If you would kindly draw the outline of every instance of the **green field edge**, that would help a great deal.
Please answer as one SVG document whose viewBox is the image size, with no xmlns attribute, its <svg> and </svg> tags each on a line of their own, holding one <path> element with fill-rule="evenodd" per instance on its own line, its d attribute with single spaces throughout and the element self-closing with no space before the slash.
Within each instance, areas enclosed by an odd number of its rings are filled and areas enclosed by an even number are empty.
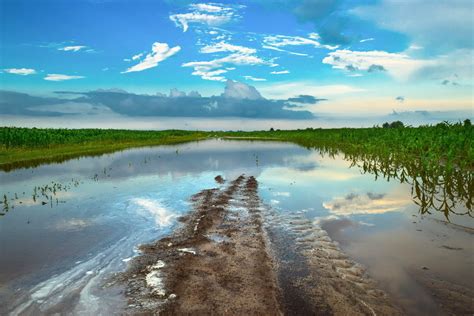
<svg viewBox="0 0 474 316">
<path fill-rule="evenodd" d="M 108 141 L 87 143 L 83 144 L 63 145 L 58 145 L 47 148 L 38 148 L 28 149 L 24 148 L 4 149 L 0 149 L 0 170 L 9 171 L 20 168 L 28 168 L 50 163 L 60 163 L 72 159 L 83 157 L 88 157 L 99 156 L 116 152 L 128 149 L 153 146 L 180 144 L 210 139 L 206 136 L 197 137 L 193 136 L 183 136 L 181 137 L 170 137 L 158 139 L 154 139 L 143 141 L 133 141 L 116 143 Z"/>
</svg>

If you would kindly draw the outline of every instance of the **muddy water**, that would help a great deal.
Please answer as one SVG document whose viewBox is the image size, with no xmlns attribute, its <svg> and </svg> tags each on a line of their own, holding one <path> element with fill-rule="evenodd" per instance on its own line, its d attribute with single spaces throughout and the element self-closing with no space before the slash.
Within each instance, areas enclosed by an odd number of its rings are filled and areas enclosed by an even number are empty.
<svg viewBox="0 0 474 316">
<path fill-rule="evenodd" d="M 99 157 L 83 158 L 0 174 L 0 190 L 4 215 L 0 217 L 0 314 L 45 314 L 59 312 L 81 314 L 121 312 L 126 305 L 120 286 L 107 287 L 110 277 L 126 268 L 130 259 L 137 254 L 137 245 L 155 240 L 168 234 L 178 226 L 177 218 L 190 210 L 189 196 L 203 189 L 219 186 L 213 178 L 219 174 L 228 179 L 244 174 L 255 176 L 259 182 L 259 192 L 268 210 L 264 218 L 269 234 L 274 240 L 275 253 L 285 264 L 307 260 L 309 266 L 301 266 L 300 272 L 320 261 L 314 251 L 321 242 L 307 236 L 324 236 L 343 253 L 351 263 L 349 270 L 359 269 L 376 283 L 369 285 L 384 291 L 405 313 L 426 315 L 471 312 L 474 278 L 473 219 L 469 216 L 450 215 L 448 223 L 444 214 L 437 211 L 422 215 L 413 200 L 410 185 L 375 177 L 371 174 L 364 174 L 341 156 L 331 157 L 290 144 L 280 143 L 208 140 L 204 142 L 128 150 Z M 287 295 L 288 310 L 304 310 L 303 295 Z M 280 282 L 291 293 L 291 280 L 299 277 L 298 272 L 290 271 Z M 454 211 L 461 213 L 468 211 L 462 203 Z"/>
</svg>

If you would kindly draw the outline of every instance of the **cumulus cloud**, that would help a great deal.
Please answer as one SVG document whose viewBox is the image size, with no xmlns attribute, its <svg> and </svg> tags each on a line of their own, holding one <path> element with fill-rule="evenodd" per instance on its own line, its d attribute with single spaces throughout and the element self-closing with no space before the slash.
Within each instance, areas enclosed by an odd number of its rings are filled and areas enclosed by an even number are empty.
<svg viewBox="0 0 474 316">
<path fill-rule="evenodd" d="M 139 63 L 133 66 L 122 72 L 125 73 L 141 71 L 152 68 L 156 67 L 162 61 L 174 55 L 181 50 L 181 46 L 177 46 L 170 48 L 167 43 L 154 42 L 152 46 L 152 51 L 145 56 Z M 133 60 L 137 60 L 143 57 L 139 54 L 132 57 Z"/>
<path fill-rule="evenodd" d="M 391 53 L 384 51 L 362 51 L 340 50 L 336 50 L 323 59 L 322 63 L 330 65 L 335 69 L 354 71 L 359 70 L 370 72 L 381 71 L 387 71 L 389 74 L 398 79 L 407 79 L 412 75 L 424 67 L 435 64 L 433 61 L 413 58 L 405 53 Z"/>
<path fill-rule="evenodd" d="M 176 88 L 172 88 L 170 91 L 169 96 L 170 98 L 179 97 L 185 97 L 186 95 L 186 93 L 182 91 L 180 91 Z"/>
<path fill-rule="evenodd" d="M 45 79 L 43 80 L 52 81 L 63 81 L 77 79 L 81 79 L 86 77 L 82 76 L 72 75 L 56 74 L 47 74 L 47 76 L 43 78 Z"/>
<path fill-rule="evenodd" d="M 256 88 L 247 84 L 231 80 L 227 80 L 224 92 L 222 95 L 223 97 L 228 98 L 243 99 L 256 100 L 263 99 L 263 98 Z"/>
<path fill-rule="evenodd" d="M 24 76 L 36 74 L 37 73 L 35 69 L 27 68 L 6 68 L 8 69 L 3 69 L 4 72 L 11 74 L 20 75 Z"/>
<path fill-rule="evenodd" d="M 196 91 L 190 91 L 187 95 L 186 92 L 178 90 L 177 88 L 172 88 L 171 90 L 170 88 L 169 96 L 170 98 L 189 97 L 197 98 L 202 97 L 200 93 Z M 157 92 L 156 95 L 159 96 L 164 97 L 167 95 Z"/>
<path fill-rule="evenodd" d="M 185 33 L 188 29 L 190 24 L 200 24 L 210 26 L 218 26 L 234 20 L 238 18 L 237 10 L 244 7 L 240 5 L 227 5 L 214 3 L 210 4 L 191 4 L 188 8 L 190 12 L 177 14 L 173 14 L 169 16 L 170 20 L 174 22 L 177 27 L 181 27 Z"/>
<path fill-rule="evenodd" d="M 8 91 L 0 91 L 0 114 L 36 116 L 54 116 L 75 115 L 79 114 L 78 110 L 82 108 L 81 114 L 88 114 L 113 113 L 133 117 L 220 117 L 262 118 L 275 119 L 310 119 L 314 117 L 311 112 L 304 110 L 295 111 L 287 100 L 269 100 L 262 97 L 255 87 L 242 83 L 229 80 L 226 84 L 224 92 L 220 96 L 202 97 L 197 91 L 192 91 L 187 94 L 177 89 L 171 89 L 169 96 L 159 93 L 155 95 L 143 95 L 131 93 L 118 89 L 99 90 L 79 93 L 75 92 L 57 92 L 61 94 L 68 94 L 67 98 L 57 97 L 39 97 Z"/>
</svg>

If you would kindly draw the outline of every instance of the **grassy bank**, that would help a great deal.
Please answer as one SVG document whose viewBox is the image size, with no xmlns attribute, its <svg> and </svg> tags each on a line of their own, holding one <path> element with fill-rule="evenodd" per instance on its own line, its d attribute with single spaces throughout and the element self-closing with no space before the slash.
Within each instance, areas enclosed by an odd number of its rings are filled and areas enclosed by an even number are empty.
<svg viewBox="0 0 474 316">
<path fill-rule="evenodd" d="M 78 130 L 60 129 L 38 129 L 1 127 L 0 132 L 0 169 L 8 170 L 24 166 L 34 166 L 46 162 L 60 162 L 71 158 L 83 156 L 98 155 L 134 147 L 173 144 L 199 140 L 208 137 L 209 133 L 201 132 L 173 130 L 161 131 L 104 130 L 96 129 L 82 129 Z"/>
</svg>

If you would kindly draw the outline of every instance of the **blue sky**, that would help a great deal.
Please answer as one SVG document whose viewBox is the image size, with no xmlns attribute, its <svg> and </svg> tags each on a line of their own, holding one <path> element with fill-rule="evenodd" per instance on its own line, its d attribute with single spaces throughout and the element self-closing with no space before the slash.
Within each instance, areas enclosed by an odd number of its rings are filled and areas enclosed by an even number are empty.
<svg viewBox="0 0 474 316">
<path fill-rule="evenodd" d="M 400 113 L 421 113 L 426 120 L 431 115 L 437 119 L 472 116 L 473 36 L 473 2 L 461 0 L 441 1 L 415 0 L 346 1 L 340 0 L 265 0 L 198 2 L 194 1 L 64 0 L 1 0 L 0 108 L 5 115 L 17 115 L 10 122 L 22 122 L 18 117 L 85 115 L 166 116 L 166 111 L 143 111 L 141 95 L 149 95 L 145 103 L 165 102 L 167 108 L 185 106 L 185 102 L 196 103 L 201 112 L 185 114 L 200 117 L 230 116 L 263 119 L 266 111 L 250 111 L 250 107 L 278 107 L 278 111 L 266 118 L 293 119 L 299 116 L 289 112 L 308 112 L 316 118 L 354 118 L 375 117 L 383 117 Z M 313 103 L 294 103 L 287 100 L 300 95 L 311 96 L 318 100 Z M 129 94 L 136 103 L 118 111 L 116 102 L 122 104 Z M 58 95 L 55 91 L 86 93 L 79 95 Z M 227 102 L 230 95 L 240 98 L 240 102 Z M 239 107 L 219 112 L 218 107 Z M 38 98 L 53 98 L 51 104 Z M 246 104 L 246 99 L 263 101 Z M 114 100 L 110 101 L 104 94 L 112 94 Z M 21 106 L 29 110 L 12 110 Z M 168 92 L 177 87 L 173 96 Z M 103 94 L 90 93 L 99 89 Z"/>
</svg>

